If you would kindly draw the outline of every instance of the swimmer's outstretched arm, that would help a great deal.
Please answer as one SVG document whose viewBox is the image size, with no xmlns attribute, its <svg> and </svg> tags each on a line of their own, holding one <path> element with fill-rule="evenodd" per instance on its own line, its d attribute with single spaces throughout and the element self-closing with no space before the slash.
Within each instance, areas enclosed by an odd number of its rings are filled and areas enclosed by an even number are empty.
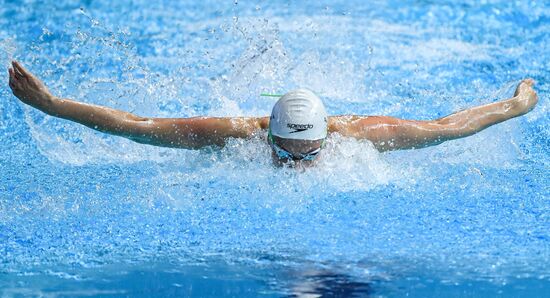
<svg viewBox="0 0 550 298">
<path fill-rule="evenodd" d="M 537 95 L 533 88 L 534 83 L 533 79 L 526 79 L 519 84 L 512 98 L 505 100 L 464 110 L 439 119 L 428 121 L 405 120 L 391 117 L 379 116 L 339 116 L 329 118 L 329 131 L 339 133 L 343 135 L 360 139 L 369 139 L 379 151 L 420 148 L 439 144 L 449 140 L 467 137 L 493 125 L 525 114 L 532 110 L 538 101 Z"/>
<path fill-rule="evenodd" d="M 14 61 L 9 71 L 9 84 L 15 96 L 25 103 L 50 115 L 79 123 L 99 131 L 128 138 L 136 142 L 158 146 L 193 149 L 209 146 L 223 146 L 228 138 L 247 138 L 252 136 L 256 131 L 267 127 L 268 117 L 260 118 L 249 117 L 229 118 L 202 117 L 186 118 L 149 118 L 141 117 L 125 112 L 101 106 L 77 102 L 69 99 L 63 99 L 53 96 L 42 82 L 27 70 L 19 62 Z"/>
</svg>

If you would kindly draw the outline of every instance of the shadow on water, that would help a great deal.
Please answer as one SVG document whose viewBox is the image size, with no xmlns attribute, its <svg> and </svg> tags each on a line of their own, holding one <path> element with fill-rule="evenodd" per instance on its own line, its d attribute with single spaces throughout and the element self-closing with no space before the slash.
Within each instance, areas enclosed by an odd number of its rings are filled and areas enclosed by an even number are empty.
<svg viewBox="0 0 550 298">
<path fill-rule="evenodd" d="M 313 271 L 302 272 L 298 278 L 292 282 L 289 288 L 290 293 L 286 297 L 304 298 L 307 297 L 368 297 L 374 292 L 371 284 L 355 280 L 351 276 L 339 273 L 328 271 L 323 271 L 311 270 Z"/>
</svg>

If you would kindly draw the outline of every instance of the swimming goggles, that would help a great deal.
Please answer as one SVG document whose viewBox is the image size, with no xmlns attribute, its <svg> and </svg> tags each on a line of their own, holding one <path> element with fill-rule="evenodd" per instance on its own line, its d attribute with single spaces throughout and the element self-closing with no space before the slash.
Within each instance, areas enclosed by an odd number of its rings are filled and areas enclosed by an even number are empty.
<svg viewBox="0 0 550 298">
<path fill-rule="evenodd" d="M 300 152 L 299 156 L 296 156 L 283 148 L 277 145 L 273 139 L 271 132 L 269 130 L 268 135 L 269 142 L 271 147 L 279 158 L 282 159 L 287 159 L 295 161 L 301 161 L 299 160 L 308 161 L 314 160 L 324 146 L 325 142 L 325 140 L 324 139 L 320 147 L 318 148 L 306 153 L 302 154 Z"/>
</svg>

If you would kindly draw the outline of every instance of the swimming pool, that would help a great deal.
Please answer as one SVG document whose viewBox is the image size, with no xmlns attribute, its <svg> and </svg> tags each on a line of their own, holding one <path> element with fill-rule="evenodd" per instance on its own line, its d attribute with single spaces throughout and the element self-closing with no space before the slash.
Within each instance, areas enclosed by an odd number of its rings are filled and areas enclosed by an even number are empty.
<svg viewBox="0 0 550 298">
<path fill-rule="evenodd" d="M 368 143 L 335 137 L 327 145 L 328 157 L 318 167 L 301 171 L 272 167 L 268 145 L 260 137 L 249 141 L 233 140 L 222 151 L 194 151 L 156 148 L 105 135 L 69 122 L 49 117 L 19 103 L 7 90 L 7 72 L 0 73 L 0 169 L 0 296 L 194 296 L 277 297 L 313 293 L 346 296 L 541 296 L 550 290 L 550 223 L 548 94 L 550 90 L 550 4 L 541 2 L 480 1 L 345 1 L 311 4 L 282 1 L 257 2 L 95 1 L 30 1 L 7 1 L 0 5 L 0 61 L 4 68 L 15 57 L 43 78 L 54 94 L 146 115 L 162 117 L 268 115 L 275 100 L 258 96 L 263 92 L 278 93 L 305 86 L 321 94 L 330 114 L 388 115 L 416 119 L 436 118 L 464 108 L 509 97 L 519 80 L 528 76 L 538 81 L 539 105 L 529 114 L 487 129 L 475 136 L 424 149 L 380 154 Z"/>
</svg>

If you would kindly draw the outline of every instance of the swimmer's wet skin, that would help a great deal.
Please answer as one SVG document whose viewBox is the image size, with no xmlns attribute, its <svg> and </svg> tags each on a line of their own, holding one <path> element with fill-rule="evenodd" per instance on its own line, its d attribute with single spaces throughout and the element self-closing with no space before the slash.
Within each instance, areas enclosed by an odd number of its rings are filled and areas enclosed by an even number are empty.
<svg viewBox="0 0 550 298">
<path fill-rule="evenodd" d="M 357 115 L 327 116 L 323 103 L 313 92 L 301 89 L 290 92 L 281 97 L 274 107 L 271 117 L 204 117 L 182 118 L 148 118 L 105 107 L 77 102 L 72 100 L 59 98 L 51 94 L 45 85 L 17 61 L 13 61 L 9 73 L 9 85 L 14 95 L 23 102 L 50 115 L 79 123 L 99 131 L 127 138 L 140 143 L 168 147 L 191 149 L 197 149 L 210 146 L 223 146 L 228 138 L 251 138 L 260 131 L 265 131 L 276 163 L 312 163 L 321 153 L 327 135 L 336 133 L 346 137 L 370 140 L 379 151 L 421 148 L 439 144 L 443 142 L 472 135 L 490 126 L 527 113 L 533 109 L 538 100 L 533 79 L 525 79 L 519 83 L 512 98 L 497 102 L 464 110 L 439 119 L 426 121 L 401 119 L 385 116 L 363 116 Z"/>
</svg>

